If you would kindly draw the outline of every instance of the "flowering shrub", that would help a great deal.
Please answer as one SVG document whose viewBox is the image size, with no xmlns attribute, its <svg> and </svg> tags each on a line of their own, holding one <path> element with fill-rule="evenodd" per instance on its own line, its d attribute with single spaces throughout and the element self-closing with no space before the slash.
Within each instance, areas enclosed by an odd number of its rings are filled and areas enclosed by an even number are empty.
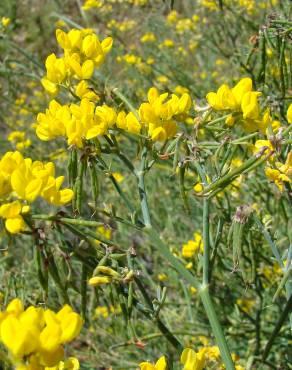
<svg viewBox="0 0 292 370">
<path fill-rule="evenodd" d="M 1 149 L 0 164 L 0 368 L 21 370 L 84 369 L 198 370 L 209 369 L 236 370 L 286 368 L 291 362 L 288 346 L 291 323 L 291 178 L 292 172 L 291 129 L 292 118 L 291 5 L 288 1 L 213 1 L 95 0 L 40 3 L 34 0 L 30 9 L 20 0 L 17 7 L 9 0 L 0 11 L 0 69 L 1 87 L 0 110 Z"/>
</svg>

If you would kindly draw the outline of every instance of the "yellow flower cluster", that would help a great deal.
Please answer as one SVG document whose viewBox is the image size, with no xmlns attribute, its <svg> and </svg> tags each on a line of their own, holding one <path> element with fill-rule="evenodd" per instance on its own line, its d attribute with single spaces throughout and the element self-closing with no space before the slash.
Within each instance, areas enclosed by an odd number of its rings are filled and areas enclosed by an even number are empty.
<svg viewBox="0 0 292 370">
<path fill-rule="evenodd" d="M 39 113 L 37 117 L 36 133 L 39 138 L 44 141 L 48 141 L 60 136 L 68 137 L 67 138 L 68 145 L 75 145 L 80 148 L 84 146 L 84 139 L 88 140 L 108 133 L 108 129 L 112 127 L 116 121 L 116 113 L 113 108 L 108 107 L 107 105 L 97 106 L 87 98 L 83 98 L 79 104 L 61 105 L 55 100 L 51 101 L 48 108 L 45 113 Z"/>
<path fill-rule="evenodd" d="M 260 108 L 258 98 L 262 93 L 257 91 L 252 91 L 252 80 L 249 78 L 243 78 L 232 88 L 225 84 L 224 84 L 215 92 L 208 93 L 206 97 L 209 104 L 215 111 L 226 111 L 232 113 L 227 117 L 226 122 L 229 125 L 233 125 L 236 121 L 242 124 L 244 129 L 248 132 L 256 131 L 258 129 L 264 132 L 271 121 L 271 118 L 268 110 L 261 116 Z"/>
<path fill-rule="evenodd" d="M 13 152 L 7 152 L 0 160 L 0 199 L 9 199 L 12 197 L 16 197 L 21 200 L 31 203 L 38 197 L 42 197 L 49 203 L 57 206 L 66 204 L 73 198 L 73 191 L 70 189 L 60 189 L 64 180 L 64 176 L 55 177 L 55 167 L 53 162 L 46 163 L 39 161 L 34 161 L 30 158 L 24 158 L 20 152 L 17 151 Z M 6 219 L 5 225 L 8 231 L 12 233 L 17 233 L 25 229 L 25 224 L 21 214 L 28 212 L 30 207 L 24 206 L 17 200 L 13 202 L 2 204 L 0 208 L 0 217 Z"/>
<path fill-rule="evenodd" d="M 140 39 L 141 43 L 149 43 L 154 42 L 156 41 L 156 37 L 154 33 L 152 32 L 148 32 L 144 34 L 143 34 Z"/>
<path fill-rule="evenodd" d="M 83 322 L 79 314 L 75 313 L 70 306 L 66 305 L 56 313 L 51 310 L 32 306 L 25 309 L 20 299 L 15 299 L 10 302 L 5 311 L 0 312 L 0 340 L 9 353 L 9 358 L 16 367 L 17 370 L 31 370 L 36 369 L 40 370 L 59 369 L 79 369 L 79 364 L 77 359 L 71 358 L 64 362 L 64 345 L 72 341 L 79 335 Z"/>
<path fill-rule="evenodd" d="M 114 19 L 113 19 L 107 23 L 107 27 L 110 29 L 113 29 L 118 31 L 122 33 L 125 32 L 127 32 L 134 29 L 137 25 L 137 22 L 133 20 L 127 20 L 121 21 L 119 22 Z"/>
<path fill-rule="evenodd" d="M 174 136 L 177 131 L 177 120 L 183 121 L 191 106 L 191 98 L 186 92 L 180 97 L 174 94 L 166 101 L 169 93 L 159 94 L 157 88 L 151 88 L 148 93 L 148 103 L 142 103 L 136 116 L 133 112 L 127 114 L 123 111 L 117 115 L 114 109 L 106 105 L 99 106 L 95 107 L 94 103 L 87 98 L 83 98 L 79 104 L 61 105 L 56 100 L 52 100 L 44 113 L 39 113 L 37 117 L 36 129 L 36 133 L 39 138 L 44 141 L 48 141 L 60 136 L 66 137 L 69 145 L 75 145 L 80 148 L 84 146 L 84 140 L 89 140 L 99 136 L 108 134 L 109 129 L 114 128 L 115 122 L 117 127 L 134 134 L 140 134 L 141 130 L 145 127 L 150 138 L 154 141 L 164 141 Z"/>
<path fill-rule="evenodd" d="M 123 56 L 118 56 L 117 58 L 117 62 L 121 62 L 123 61 L 127 63 L 127 64 L 134 65 L 138 65 L 142 63 L 142 58 L 132 53 L 130 54 L 128 53 Z"/>
<path fill-rule="evenodd" d="M 234 7 L 234 6 L 238 6 L 241 11 L 245 11 L 249 14 L 251 15 L 255 13 L 257 11 L 263 9 L 267 9 L 271 7 L 276 5 L 278 2 L 278 0 L 265 1 L 255 2 L 255 0 L 226 0 L 226 5 Z M 220 9 L 219 4 L 218 6 L 218 1 L 214 0 L 200 0 L 200 5 L 201 5 L 209 10 L 214 11 L 219 11 Z"/>
<path fill-rule="evenodd" d="M 177 125 L 176 121 L 184 121 L 185 115 L 189 112 L 192 103 L 189 94 L 185 93 L 180 97 L 174 94 L 167 100 L 168 96 L 168 93 L 159 94 L 158 90 L 152 86 L 148 92 L 148 102 L 141 104 L 137 115 L 131 112 L 127 114 L 124 112 L 120 112 L 117 118 L 117 127 L 138 135 L 144 126 L 145 127 L 150 138 L 154 141 L 164 141 L 174 136 L 177 131 Z"/>
<path fill-rule="evenodd" d="M 206 366 L 211 365 L 212 368 L 216 368 L 212 366 L 217 365 L 216 369 L 223 369 L 226 367 L 220 365 L 220 352 L 218 346 L 207 346 L 203 347 L 197 352 L 190 348 L 185 348 L 181 355 L 180 362 L 184 366 L 182 370 L 203 370 Z M 167 362 L 165 356 L 161 356 L 155 364 L 148 362 L 144 362 L 140 363 L 140 370 L 168 370 Z M 241 365 L 237 364 L 236 363 L 235 368 L 237 370 L 245 370 Z M 234 353 L 232 356 L 235 362 L 239 359 Z"/>
<path fill-rule="evenodd" d="M 85 0 L 83 6 L 82 4 L 82 9 L 86 11 L 93 8 L 99 8 L 103 6 L 103 1 L 99 0 Z"/>
<path fill-rule="evenodd" d="M 249 314 L 251 313 L 253 308 L 255 305 L 256 301 L 254 299 L 248 298 L 239 298 L 236 300 L 236 304 L 245 312 Z"/>
<path fill-rule="evenodd" d="M 88 280 L 88 284 L 91 286 L 98 286 L 105 285 L 113 283 L 117 283 L 122 281 L 126 283 L 132 280 L 134 276 L 134 274 L 133 270 L 124 269 L 124 270 L 121 275 L 119 272 L 108 266 L 98 265 L 94 271 L 92 277 Z"/>
<path fill-rule="evenodd" d="M 196 27 L 196 25 L 200 19 L 200 17 L 196 14 L 195 14 L 190 18 L 182 18 L 176 10 L 172 10 L 167 16 L 166 20 L 169 25 L 173 25 L 175 26 L 175 30 L 180 34 L 182 34 L 186 31 L 194 30 Z"/>
<path fill-rule="evenodd" d="M 292 151 L 290 151 L 287 157 L 285 164 L 284 164 L 280 162 L 275 162 L 275 168 L 270 167 L 266 167 L 265 172 L 266 175 L 269 180 L 274 182 L 280 191 L 284 191 L 284 184 L 285 182 L 290 183 L 292 183 L 291 176 L 292 178 Z"/>
<path fill-rule="evenodd" d="M 115 305 L 117 306 L 110 305 L 109 307 L 105 306 L 97 306 L 94 312 L 94 318 L 98 318 L 100 317 L 104 318 L 108 318 L 110 314 L 112 314 L 116 315 L 122 313 L 120 305 Z"/>
<path fill-rule="evenodd" d="M 198 252 L 202 253 L 203 251 L 203 243 L 202 236 L 199 232 L 195 232 L 194 235 L 194 240 L 190 240 L 182 246 L 182 256 L 186 258 L 191 258 Z"/>
<path fill-rule="evenodd" d="M 72 80 L 87 80 L 91 78 L 94 72 L 94 68 L 99 66 L 104 62 L 106 54 L 109 52 L 112 46 L 112 38 L 109 37 L 100 42 L 95 33 L 90 29 L 84 29 L 80 30 L 76 29 L 72 29 L 67 33 L 60 29 L 56 29 L 56 37 L 59 45 L 64 51 L 64 55 L 59 58 L 53 53 L 48 56 L 45 63 L 47 72 L 46 76 L 42 80 L 42 85 L 47 91 L 53 95 L 57 94 L 59 90 L 59 86 L 64 85 L 68 87 L 72 85 Z"/>
<path fill-rule="evenodd" d="M 26 138 L 26 136 L 25 132 L 21 131 L 14 131 L 10 133 L 7 138 L 9 142 L 13 143 L 16 147 L 16 149 L 21 151 L 27 148 L 31 145 L 31 140 Z"/>
<path fill-rule="evenodd" d="M 277 282 L 281 277 L 282 279 L 283 272 L 282 268 L 280 266 L 277 262 L 272 263 L 274 264 L 267 266 L 269 265 L 261 264 L 260 266 L 257 270 L 259 274 L 263 275 L 264 278 L 262 283 L 264 288 L 267 288 L 272 285 L 277 283 Z M 284 264 L 285 266 L 285 261 Z"/>
</svg>

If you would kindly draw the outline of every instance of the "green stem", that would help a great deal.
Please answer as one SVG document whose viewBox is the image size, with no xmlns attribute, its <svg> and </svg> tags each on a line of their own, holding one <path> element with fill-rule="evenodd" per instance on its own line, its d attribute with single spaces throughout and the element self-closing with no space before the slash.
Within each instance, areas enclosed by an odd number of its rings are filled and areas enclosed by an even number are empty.
<svg viewBox="0 0 292 370">
<path fill-rule="evenodd" d="M 141 160 L 140 170 L 138 172 L 137 170 L 138 187 L 140 199 L 142 213 L 145 227 L 151 227 L 151 221 L 148 204 L 146 192 L 145 187 L 145 181 L 144 181 L 146 170 L 147 165 L 146 163 L 147 153 L 147 149 L 145 146 L 142 151 Z"/>
<path fill-rule="evenodd" d="M 203 285 L 208 285 L 209 283 L 209 268 L 210 256 L 210 252 L 209 221 L 209 199 L 204 199 L 203 208 L 203 245 L 204 249 L 203 262 Z"/>
<path fill-rule="evenodd" d="M 215 190 L 221 190 L 225 187 L 237 177 L 244 173 L 253 169 L 265 162 L 269 155 L 269 154 L 263 158 L 259 158 L 259 156 L 257 155 L 253 156 L 242 165 L 229 172 L 229 173 L 222 177 L 218 180 L 213 183 L 212 183 L 204 189 L 204 194 L 208 195 L 208 197 L 214 196 L 216 194 Z M 215 191 L 212 193 L 210 192 Z"/>
<path fill-rule="evenodd" d="M 235 368 L 229 351 L 227 342 L 216 314 L 213 303 L 209 294 L 208 286 L 205 285 L 201 286 L 197 280 L 171 252 L 164 242 L 160 238 L 156 231 L 152 228 L 146 231 L 150 238 L 150 239 L 157 248 L 160 253 L 177 271 L 190 285 L 195 287 L 199 289 L 199 294 L 201 298 L 208 318 L 214 335 L 220 351 L 222 358 L 227 370 L 235 370 Z"/>
<path fill-rule="evenodd" d="M 84 263 L 82 266 L 82 267 L 81 290 L 81 298 L 82 316 L 85 322 L 86 320 L 87 322 L 87 284 L 88 272 L 88 268 Z"/>
<path fill-rule="evenodd" d="M 216 314 L 213 303 L 210 296 L 208 286 L 202 286 L 199 292 L 201 298 L 213 332 L 220 350 L 221 356 L 227 370 L 235 370 L 234 364 L 232 360 L 228 346 L 223 332 L 219 321 Z"/>
</svg>

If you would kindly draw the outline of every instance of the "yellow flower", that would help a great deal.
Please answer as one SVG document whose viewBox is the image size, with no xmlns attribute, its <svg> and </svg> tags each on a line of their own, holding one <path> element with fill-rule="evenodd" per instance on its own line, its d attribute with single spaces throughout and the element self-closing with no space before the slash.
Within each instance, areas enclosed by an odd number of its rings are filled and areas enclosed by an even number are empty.
<svg viewBox="0 0 292 370">
<path fill-rule="evenodd" d="M 78 370 L 80 369 L 80 365 L 78 359 L 74 357 L 69 357 L 68 359 L 64 361 L 60 361 L 56 366 L 50 367 L 45 367 L 45 369 L 43 370 Z"/>
<path fill-rule="evenodd" d="M 88 82 L 84 80 L 81 80 L 75 88 L 75 94 L 81 99 L 86 98 L 91 101 L 96 102 L 99 100 L 99 96 L 92 90 L 94 89 L 89 88 Z"/>
<path fill-rule="evenodd" d="M 107 276 L 96 276 L 89 279 L 88 284 L 92 286 L 96 286 L 100 285 L 109 284 L 112 282 L 112 278 Z"/>
<path fill-rule="evenodd" d="M 39 138 L 44 141 L 48 141 L 56 137 L 60 136 L 64 136 L 66 131 L 66 124 L 72 120 L 69 107 L 66 105 L 62 106 L 55 100 L 50 101 L 49 107 L 45 113 L 38 113 L 37 118 L 36 133 Z"/>
<path fill-rule="evenodd" d="M 182 353 L 181 358 L 181 362 L 184 366 L 183 370 L 203 370 L 203 369 L 205 365 L 205 349 L 201 349 L 199 352 L 195 352 L 195 351 L 189 348 L 186 348 Z"/>
<path fill-rule="evenodd" d="M 244 311 L 249 314 L 251 313 L 252 309 L 256 303 L 254 299 L 243 298 L 239 298 L 236 300 L 236 304 Z"/>
<path fill-rule="evenodd" d="M 254 149 L 255 153 L 259 152 L 260 151 L 264 149 L 262 148 L 266 148 L 266 153 L 274 151 L 275 149 L 271 141 L 267 140 L 257 140 L 254 145 Z"/>
<path fill-rule="evenodd" d="M 68 63 L 72 70 L 74 74 L 74 77 L 80 80 L 84 80 L 89 79 L 92 77 L 94 70 L 94 64 L 93 60 L 86 60 L 86 61 L 82 63 L 78 54 L 74 54 L 70 57 L 68 57 Z"/>
<path fill-rule="evenodd" d="M 25 310 L 22 303 L 19 299 L 14 299 L 7 307 L 6 311 L 0 313 L 0 341 L 8 350 L 12 360 L 20 369 L 42 369 L 54 367 L 52 369 L 79 369 L 79 363 L 77 359 L 73 358 L 60 362 L 64 357 L 64 344 L 70 342 L 78 336 L 82 326 L 83 322 L 80 316 L 72 310 L 70 306 L 66 305 L 57 313 L 32 306 L 29 307 Z"/>
<path fill-rule="evenodd" d="M 239 119 L 242 116 L 242 122 L 243 126 L 246 131 L 253 131 L 258 128 L 264 131 L 264 127 L 267 123 L 267 119 L 269 119 L 269 113 L 267 113 L 261 121 L 260 116 L 260 109 L 258 99 L 261 93 L 256 91 L 252 91 L 252 80 L 249 78 L 243 78 L 232 88 L 225 84 L 219 87 L 216 93 L 212 92 L 208 93 L 206 97 L 209 104 L 214 110 L 230 110 L 237 113 Z M 227 117 L 226 122 L 227 125 L 232 126 L 235 122 L 236 117 L 232 114 Z"/>
<path fill-rule="evenodd" d="M 23 208 L 24 208 L 25 214 L 28 210 L 30 210 L 23 207 L 19 201 L 14 201 L 14 202 L 1 205 L 0 208 L 0 217 L 4 218 L 6 220 L 5 222 L 5 226 L 8 231 L 12 234 L 16 234 L 26 229 L 26 225 L 22 216 L 21 215 Z"/>
<path fill-rule="evenodd" d="M 197 293 L 197 288 L 196 288 L 192 286 L 190 286 L 190 292 L 193 296 L 194 295 Z"/>
<path fill-rule="evenodd" d="M 155 365 L 148 362 L 144 362 L 140 363 L 140 370 L 167 370 L 167 364 L 165 356 L 163 356 L 158 359 L 158 360 L 155 364 Z"/>
<path fill-rule="evenodd" d="M 43 188 L 41 194 L 41 195 L 47 202 L 56 206 L 58 206 L 66 204 L 72 200 L 74 194 L 72 190 L 68 188 L 60 190 L 60 188 L 64 180 L 64 176 L 62 176 L 55 178 L 51 176 L 50 176 L 46 184 Z"/>
<path fill-rule="evenodd" d="M 8 152 L 0 159 L 0 195 L 6 195 L 10 192 L 14 191 L 13 195 L 32 203 L 37 197 L 41 196 L 48 202 L 55 205 L 62 205 L 67 203 L 73 198 L 73 191 L 70 189 L 60 189 L 64 179 L 62 176 L 55 178 L 55 167 L 52 162 L 44 163 L 40 161 L 32 161 L 31 158 L 25 158 L 18 152 Z M 7 217 L 6 211 L 3 211 L 3 217 L 7 219 L 6 224 L 8 231 L 15 233 L 17 229 L 21 232 L 24 228 L 24 222 L 20 214 L 24 212 L 19 203 L 18 205 L 14 202 L 12 207 L 13 211 L 13 217 Z"/>
<path fill-rule="evenodd" d="M 217 93 L 211 92 L 207 94 L 206 98 L 209 104 L 213 109 L 217 110 L 221 110 L 234 109 L 236 106 L 236 101 L 233 94 L 232 95 L 232 90 L 225 84 L 223 84 L 217 91 Z"/>
<path fill-rule="evenodd" d="M 167 281 L 168 280 L 168 276 L 164 273 L 159 273 L 157 277 L 159 281 L 164 282 L 162 281 Z"/>
<path fill-rule="evenodd" d="M 59 44 L 64 51 L 64 55 L 59 58 L 53 53 L 47 57 L 45 64 L 47 73 L 45 77 L 41 81 L 43 86 L 50 94 L 55 95 L 59 92 L 59 86 L 63 84 L 68 85 L 72 79 L 86 80 L 91 78 L 94 72 L 94 68 L 99 66 L 104 62 L 106 54 L 109 52 L 112 46 L 112 41 L 111 37 L 104 39 L 101 43 L 92 30 L 88 29 L 76 30 L 78 29 L 72 29 L 67 33 L 60 29 L 56 29 L 56 38 Z"/>
<path fill-rule="evenodd" d="M 180 95 L 187 94 L 189 93 L 189 89 L 180 85 L 177 85 L 174 90 L 175 93 Z"/>
<path fill-rule="evenodd" d="M 119 183 L 123 182 L 124 178 L 124 177 L 121 173 L 117 172 L 113 172 L 112 174 L 116 181 Z"/>
<path fill-rule="evenodd" d="M 145 34 L 140 38 L 140 40 L 142 43 L 146 43 L 155 42 L 156 40 L 156 38 L 154 34 L 155 33 L 149 32 Z"/>
<path fill-rule="evenodd" d="M 148 133 L 153 141 L 164 141 L 167 139 L 171 138 L 176 134 L 177 128 L 176 120 L 181 120 L 187 114 L 191 107 L 192 102 L 190 97 L 188 94 L 184 93 L 180 98 L 174 94 L 172 94 L 171 98 L 166 101 L 168 97 L 168 93 L 160 94 L 156 88 L 153 87 L 148 90 L 148 103 L 142 103 L 139 109 L 139 116 L 142 124 L 148 128 Z"/>
<path fill-rule="evenodd" d="M 193 188 L 196 193 L 198 193 L 202 192 L 204 188 L 202 183 L 199 183 L 195 184 Z"/>
<path fill-rule="evenodd" d="M 118 114 L 116 123 L 117 127 L 124 130 L 134 134 L 139 134 L 141 130 L 142 126 L 135 115 L 131 112 L 127 114 L 123 111 L 122 111 Z"/>
<path fill-rule="evenodd" d="M 11 22 L 11 19 L 7 17 L 2 17 L 1 21 L 2 25 L 4 28 L 8 27 Z"/>
<path fill-rule="evenodd" d="M 292 121 L 292 104 L 290 104 L 287 111 L 287 117 L 288 123 L 290 123 L 291 125 Z"/>
<path fill-rule="evenodd" d="M 203 243 L 201 234 L 197 232 L 195 232 L 194 235 L 194 240 L 190 240 L 185 244 L 183 245 L 182 250 L 182 256 L 186 258 L 191 258 L 198 252 L 203 252 Z"/>
<path fill-rule="evenodd" d="M 105 306 L 99 306 L 95 309 L 95 312 L 94 316 L 97 317 L 102 316 L 103 318 L 107 318 L 109 316 L 109 312 L 107 307 Z"/>
<path fill-rule="evenodd" d="M 170 48 L 174 47 L 175 44 L 173 40 L 169 39 L 165 39 L 159 46 L 161 48 L 165 47 Z"/>
<path fill-rule="evenodd" d="M 87 11 L 88 10 L 94 8 L 98 8 L 102 7 L 102 2 L 99 0 L 85 0 L 84 5 L 83 3 L 82 9 Z"/>
<path fill-rule="evenodd" d="M 96 230 L 99 233 L 103 236 L 106 238 L 104 239 L 110 240 L 112 236 L 112 232 L 110 228 L 108 227 L 106 227 L 102 225 L 100 226 L 98 226 Z M 96 244 L 100 244 L 100 241 L 99 240 L 95 240 Z"/>
<path fill-rule="evenodd" d="M 282 191 L 284 190 L 284 182 L 291 183 L 292 181 L 290 177 L 287 175 L 291 176 L 292 172 L 292 152 L 290 152 L 284 165 L 279 162 L 276 163 L 279 169 L 275 169 L 268 167 L 265 169 L 265 173 L 267 177 L 269 180 L 274 182 L 281 192 Z"/>
<path fill-rule="evenodd" d="M 260 113 L 258 101 L 257 98 L 262 94 L 259 92 L 253 92 L 252 91 L 245 93 L 242 98 L 241 107 L 243 114 L 243 118 L 246 119 L 246 118 L 253 119 L 258 119 Z"/>
</svg>

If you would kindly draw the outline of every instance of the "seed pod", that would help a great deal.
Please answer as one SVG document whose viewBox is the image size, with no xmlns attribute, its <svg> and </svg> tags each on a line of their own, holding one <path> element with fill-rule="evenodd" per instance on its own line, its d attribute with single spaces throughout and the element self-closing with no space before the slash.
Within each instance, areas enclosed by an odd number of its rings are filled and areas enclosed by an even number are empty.
<svg viewBox="0 0 292 370">
<path fill-rule="evenodd" d="M 41 285 L 45 292 L 48 292 L 48 271 L 45 267 L 44 264 L 43 255 L 41 251 L 39 246 L 36 246 L 34 249 L 34 260 L 36 265 L 38 276 L 39 281 Z"/>
<path fill-rule="evenodd" d="M 74 207 L 76 211 L 80 214 L 81 212 L 81 208 L 83 193 L 83 180 L 85 171 L 87 164 L 87 160 L 81 159 L 79 164 L 78 165 L 78 174 L 74 188 L 74 192 L 75 196 L 74 198 L 75 202 Z"/>
<path fill-rule="evenodd" d="M 76 148 L 72 148 L 70 153 L 68 167 L 68 171 L 69 183 L 71 187 L 73 186 L 76 180 L 77 174 L 77 162 L 78 164 L 77 157 L 77 152 Z"/>
<path fill-rule="evenodd" d="M 98 273 L 102 273 L 101 274 L 110 276 L 118 278 L 119 277 L 120 277 L 119 273 L 111 268 L 107 266 L 97 266 L 96 270 L 94 270 Z"/>
<path fill-rule="evenodd" d="M 90 177 L 91 183 L 91 187 L 92 195 L 95 206 L 97 206 L 97 200 L 99 196 L 100 191 L 100 187 L 99 180 L 96 168 L 93 162 L 90 162 L 89 167 Z"/>
</svg>

